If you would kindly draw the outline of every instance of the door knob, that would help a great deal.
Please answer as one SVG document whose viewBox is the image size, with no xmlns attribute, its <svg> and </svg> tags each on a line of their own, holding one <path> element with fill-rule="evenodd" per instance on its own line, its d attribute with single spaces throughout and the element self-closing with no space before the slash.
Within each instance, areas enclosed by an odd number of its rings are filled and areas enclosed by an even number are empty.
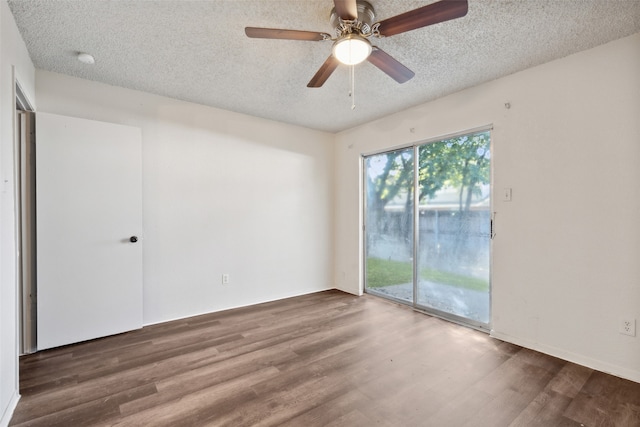
<svg viewBox="0 0 640 427">
<path fill-rule="evenodd" d="M 134 243 L 138 241 L 138 240 L 137 236 L 131 236 L 129 240 L 130 240 L 130 242 Z"/>
</svg>

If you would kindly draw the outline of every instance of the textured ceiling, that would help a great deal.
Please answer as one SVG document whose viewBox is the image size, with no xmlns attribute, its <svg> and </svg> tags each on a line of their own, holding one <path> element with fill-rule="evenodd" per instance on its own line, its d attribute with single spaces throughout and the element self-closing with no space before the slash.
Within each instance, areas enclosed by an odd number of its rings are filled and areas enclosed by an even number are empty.
<svg viewBox="0 0 640 427">
<path fill-rule="evenodd" d="M 623 37 L 640 31 L 640 0 L 469 0 L 469 11 L 466 17 L 382 39 L 374 39 L 374 43 L 415 72 L 416 76 L 407 83 L 399 84 L 368 62 L 355 67 L 356 109 L 351 111 L 348 68 L 341 65 L 321 88 L 311 89 L 305 86 L 331 52 L 331 42 L 250 39 L 244 35 L 244 26 L 307 30 L 333 33 L 329 20 L 331 0 L 35 0 L 8 0 L 9 4 L 36 68 L 143 91 L 330 132 L 340 131 L 463 89 Z M 429 4 L 433 0 L 368 0 L 375 8 L 377 21 Z M 97 59 L 94 66 L 85 65 L 75 60 L 78 52 L 89 52 Z"/>
</svg>

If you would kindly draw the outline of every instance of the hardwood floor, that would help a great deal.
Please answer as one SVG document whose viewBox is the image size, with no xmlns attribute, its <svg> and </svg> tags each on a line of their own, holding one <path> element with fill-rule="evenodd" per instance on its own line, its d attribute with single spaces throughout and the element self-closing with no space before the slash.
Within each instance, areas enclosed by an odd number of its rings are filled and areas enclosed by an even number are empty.
<svg viewBox="0 0 640 427">
<path fill-rule="evenodd" d="M 640 385 L 491 338 L 486 334 L 437 319 L 372 296 L 356 297 L 336 291 L 330 291 L 146 327 L 138 331 L 37 353 L 20 359 L 21 399 L 10 425 L 15 426 L 363 426 L 616 426 L 640 426 Z"/>
</svg>

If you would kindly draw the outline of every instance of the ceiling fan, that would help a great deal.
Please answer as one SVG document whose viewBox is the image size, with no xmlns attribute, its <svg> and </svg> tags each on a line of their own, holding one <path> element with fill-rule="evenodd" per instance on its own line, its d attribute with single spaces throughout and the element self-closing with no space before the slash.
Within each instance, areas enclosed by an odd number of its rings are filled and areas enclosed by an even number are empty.
<svg viewBox="0 0 640 427">
<path fill-rule="evenodd" d="M 375 14 L 373 6 L 364 0 L 334 0 L 335 6 L 330 13 L 330 21 L 336 32 L 335 39 L 329 33 L 281 29 L 246 27 L 245 32 L 248 37 L 254 38 L 296 40 L 307 41 L 333 41 L 332 53 L 309 82 L 307 87 L 321 87 L 341 62 L 347 65 L 355 65 L 367 60 L 399 83 L 403 83 L 411 79 L 415 73 L 378 47 L 371 44 L 370 37 L 387 37 L 442 22 L 465 16 L 468 10 L 468 0 L 442 0 L 375 23 Z"/>
</svg>

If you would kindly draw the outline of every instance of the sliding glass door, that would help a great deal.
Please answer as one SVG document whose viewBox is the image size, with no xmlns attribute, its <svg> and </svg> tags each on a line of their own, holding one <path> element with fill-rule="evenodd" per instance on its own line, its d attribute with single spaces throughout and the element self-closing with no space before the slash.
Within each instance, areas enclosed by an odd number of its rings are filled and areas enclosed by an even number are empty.
<svg viewBox="0 0 640 427">
<path fill-rule="evenodd" d="M 413 268 L 414 234 L 413 230 L 414 220 L 414 148 L 373 155 L 365 158 L 365 211 L 366 231 L 365 244 L 365 264 L 366 286 L 368 292 L 411 303 L 414 301 L 414 285 Z"/>
<path fill-rule="evenodd" d="M 364 157 L 365 189 L 365 288 L 367 292 L 409 303 L 417 308 L 481 328 L 488 327 L 490 316 L 490 243 L 491 236 L 490 181 L 490 132 L 482 131 L 440 140 L 401 150 Z"/>
<path fill-rule="evenodd" d="M 417 306 L 466 319 L 472 323 L 489 324 L 490 260 L 490 140 L 488 131 L 439 141 L 419 146 L 419 195 L 420 203 L 418 227 L 419 241 L 416 259 L 419 273 L 416 300 Z"/>
</svg>

